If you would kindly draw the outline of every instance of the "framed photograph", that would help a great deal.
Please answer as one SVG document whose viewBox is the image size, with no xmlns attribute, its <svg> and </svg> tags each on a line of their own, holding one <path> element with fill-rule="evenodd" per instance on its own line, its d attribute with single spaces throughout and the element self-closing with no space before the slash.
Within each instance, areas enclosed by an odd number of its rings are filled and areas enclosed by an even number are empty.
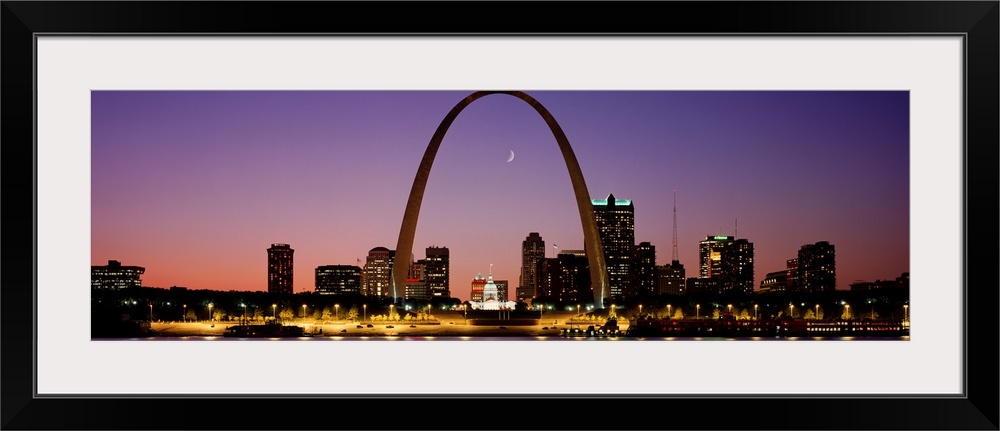
<svg viewBox="0 0 1000 431">
<path fill-rule="evenodd" d="M 309 428 L 476 429 L 496 413 L 512 419 L 509 428 L 656 429 L 998 429 L 997 235 L 1000 2 L 713 2 L 574 5 L 574 13 L 612 23 L 595 30 L 518 3 L 505 3 L 501 15 L 483 14 L 476 4 L 353 3 L 351 14 L 330 15 L 324 3 L 3 2 L 6 265 L 2 303 L 4 427 L 14 429 L 305 429 Z M 607 245 L 607 227 L 625 222 L 630 244 L 627 260 Z M 400 28 L 366 17 L 384 15 L 388 7 L 395 16 L 433 16 Z M 434 279 L 452 243 L 450 293 Z M 154 286 L 158 296 L 124 297 L 122 282 Z M 523 272 L 524 250 L 537 243 L 541 254 L 532 276 Z M 597 408 L 578 415 L 538 408 L 548 404 Z M 345 294 L 389 299 L 340 306 Z M 688 267 L 676 286 L 667 280 L 679 261 Z M 633 258 L 627 284 L 614 266 Z M 591 277 L 550 279 L 577 267 Z M 265 290 L 288 300 L 262 300 L 253 292 Z M 443 16 L 482 16 L 475 25 Z"/>
</svg>

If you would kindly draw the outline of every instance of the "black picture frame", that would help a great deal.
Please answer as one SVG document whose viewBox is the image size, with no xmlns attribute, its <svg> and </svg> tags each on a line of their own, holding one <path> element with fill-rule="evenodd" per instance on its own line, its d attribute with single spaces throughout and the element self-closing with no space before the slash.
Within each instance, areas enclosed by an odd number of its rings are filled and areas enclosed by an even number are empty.
<svg viewBox="0 0 1000 431">
<path fill-rule="evenodd" d="M 999 1 L 833 2 L 645 2 L 633 3 L 559 2 L 543 7 L 534 2 L 405 3 L 357 2 L 3 2 L 2 11 L 2 126 L 3 270 L 0 280 L 0 337 L 2 341 L 2 425 L 4 429 L 497 429 L 998 429 L 998 285 L 998 155 L 1000 7 Z M 642 396 L 443 396 L 336 399 L 284 397 L 146 397 L 36 398 L 34 384 L 34 286 L 38 271 L 55 270 L 36 267 L 35 225 L 34 116 L 34 42 L 38 33 L 185 34 L 427 34 L 450 35 L 495 34 L 716 34 L 746 36 L 769 34 L 961 34 L 965 43 L 965 182 L 964 211 L 966 363 L 964 397 L 711 397 L 677 398 Z M 387 7 L 398 17 L 421 17 L 400 22 L 387 17 Z M 569 413 L 560 408 L 568 403 L 581 407 Z M 977 241 L 968 241 L 969 232 L 975 232 Z M 369 417 L 363 412 L 385 412 Z"/>
</svg>

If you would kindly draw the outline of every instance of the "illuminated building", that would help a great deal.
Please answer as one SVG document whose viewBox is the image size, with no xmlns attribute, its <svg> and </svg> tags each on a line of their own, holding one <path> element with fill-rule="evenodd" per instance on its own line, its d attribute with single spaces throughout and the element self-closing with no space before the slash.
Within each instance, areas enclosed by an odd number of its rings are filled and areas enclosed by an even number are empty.
<svg viewBox="0 0 1000 431">
<path fill-rule="evenodd" d="M 640 242 L 635 248 L 634 256 L 633 285 L 637 293 L 655 293 L 657 285 L 657 274 L 655 262 L 656 260 L 655 246 L 648 242 Z"/>
<path fill-rule="evenodd" d="M 483 286 L 482 297 L 480 301 L 472 300 L 469 301 L 472 310 L 513 310 L 515 307 L 515 302 L 502 300 L 499 295 L 498 288 L 493 279 L 492 271 L 491 270 Z"/>
<path fill-rule="evenodd" d="M 798 265 L 798 258 L 794 258 L 786 260 L 786 270 L 787 274 L 786 278 L 787 284 L 785 290 L 788 291 L 797 291 L 799 288 Z"/>
<path fill-rule="evenodd" d="M 745 239 L 736 239 L 732 236 L 710 236 L 699 242 L 699 274 L 701 279 L 716 279 L 718 284 L 714 287 L 718 293 L 728 292 L 753 293 L 754 289 L 754 245 Z"/>
<path fill-rule="evenodd" d="M 545 243 L 537 232 L 531 232 L 522 243 L 522 256 L 520 282 L 520 286 L 526 288 L 530 288 L 533 297 L 542 296 L 537 287 L 537 270 L 538 262 L 545 258 Z"/>
<path fill-rule="evenodd" d="M 778 292 L 782 292 L 788 290 L 788 269 L 780 271 L 767 273 L 767 274 L 760 284 L 759 293 Z"/>
<path fill-rule="evenodd" d="M 587 298 L 593 298 L 593 294 L 590 282 L 589 262 L 584 250 L 564 250 L 556 256 L 561 265 L 562 273 L 562 283 L 563 299 L 573 301 L 589 302 Z"/>
<path fill-rule="evenodd" d="M 483 294 L 486 282 L 486 278 L 480 273 L 472 280 L 471 286 L 470 301 L 475 302 L 483 302 Z"/>
<path fill-rule="evenodd" d="M 141 281 L 140 277 L 144 272 L 145 268 L 137 266 L 122 266 L 120 262 L 116 260 L 109 260 L 107 266 L 92 266 L 92 289 L 104 289 L 117 290 L 134 287 L 141 287 Z"/>
<path fill-rule="evenodd" d="M 431 296 L 448 298 L 450 297 L 449 278 L 449 249 L 446 247 L 440 247 L 432 246 L 426 248 L 426 257 L 424 260 L 424 280 L 427 284 Z"/>
<path fill-rule="evenodd" d="M 685 293 L 686 289 L 685 276 L 686 278 L 685 268 L 677 261 L 672 261 L 670 265 L 656 266 L 656 293 L 660 295 L 668 294 L 671 295 L 681 295 Z"/>
<path fill-rule="evenodd" d="M 509 301 L 509 280 L 493 280 L 497 287 L 498 297 L 501 302 Z"/>
<path fill-rule="evenodd" d="M 409 278 L 406 280 L 405 295 L 405 299 L 409 300 L 424 301 L 430 299 L 430 294 L 426 282 L 415 278 Z"/>
<path fill-rule="evenodd" d="M 562 299 L 563 295 L 563 273 L 561 263 L 558 258 L 545 258 L 538 262 L 537 276 L 536 278 L 537 282 L 536 291 L 540 294 L 535 297 L 542 297 Z"/>
<path fill-rule="evenodd" d="M 364 268 L 364 289 L 363 294 L 370 296 L 384 296 L 389 297 L 394 295 L 391 284 L 392 267 L 395 259 L 395 251 L 382 247 L 375 247 L 369 251 Z"/>
<path fill-rule="evenodd" d="M 275 294 L 293 294 L 293 256 L 294 250 L 287 244 L 275 243 L 267 250 L 268 258 L 268 293 Z"/>
<path fill-rule="evenodd" d="M 634 207 L 631 200 L 616 199 L 612 194 L 605 199 L 597 199 L 591 201 L 604 255 L 611 298 L 619 298 L 628 293 L 631 288 L 633 250 L 635 246 L 634 237 Z"/>
<path fill-rule="evenodd" d="M 361 268 L 353 265 L 328 265 L 317 267 L 315 271 L 315 293 L 323 295 L 361 294 Z"/>
<path fill-rule="evenodd" d="M 835 262 L 835 247 L 825 240 L 814 244 L 803 245 L 798 252 L 798 275 L 799 291 L 806 292 L 813 292 L 834 291 L 836 287 Z"/>
</svg>

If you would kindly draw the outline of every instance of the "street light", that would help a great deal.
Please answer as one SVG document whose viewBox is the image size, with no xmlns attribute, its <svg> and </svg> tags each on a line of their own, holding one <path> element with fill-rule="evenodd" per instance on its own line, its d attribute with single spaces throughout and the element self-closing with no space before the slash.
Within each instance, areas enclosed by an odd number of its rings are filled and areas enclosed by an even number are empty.
<svg viewBox="0 0 1000 431">
<path fill-rule="evenodd" d="M 732 312 L 732 304 L 728 304 L 727 307 L 728 307 L 728 311 L 731 316 Z"/>
<path fill-rule="evenodd" d="M 580 313 L 580 309 L 581 305 L 579 303 L 577 306 L 577 314 L 579 317 Z"/>
<path fill-rule="evenodd" d="M 185 322 L 186 322 L 186 304 L 183 304 L 183 308 L 182 321 Z"/>
<path fill-rule="evenodd" d="M 908 322 L 908 304 L 904 304 L 903 309 L 904 307 L 904 322 Z"/>
<path fill-rule="evenodd" d="M 339 304 L 335 304 L 335 320 L 338 321 L 339 321 Z"/>
<path fill-rule="evenodd" d="M 667 317 L 669 318 L 667 319 L 672 318 L 671 307 L 672 307 L 671 304 L 668 304 L 667 306 L 668 310 Z"/>
<path fill-rule="evenodd" d="M 819 304 L 816 304 L 815 309 L 816 307 L 815 318 L 817 321 L 820 317 L 819 316 Z"/>
<path fill-rule="evenodd" d="M 273 315 L 273 319 L 277 322 L 276 317 L 276 304 L 272 304 Z"/>
<path fill-rule="evenodd" d="M 642 312 L 642 304 L 639 304 L 639 316 L 637 317 L 641 318 Z M 637 319 L 638 321 L 638 318 Z"/>
<path fill-rule="evenodd" d="M 245 324 L 247 323 L 246 314 L 246 305 L 245 303 L 241 303 L 241 306 L 243 309 L 242 323 Z"/>
<path fill-rule="evenodd" d="M 303 314 L 302 317 L 304 318 L 306 317 L 306 313 L 307 305 L 305 304 L 302 305 L 303 310 Z"/>
<path fill-rule="evenodd" d="M 790 303 L 789 305 L 790 307 L 790 317 L 794 319 L 794 305 Z"/>
<path fill-rule="evenodd" d="M 367 304 L 363 304 L 363 321 L 366 321 L 366 312 Z"/>
<path fill-rule="evenodd" d="M 152 323 L 153 319 L 153 306 L 152 302 L 149 303 L 150 313 L 150 323 Z"/>
<path fill-rule="evenodd" d="M 696 319 L 700 317 L 700 304 L 696 304 Z"/>
<path fill-rule="evenodd" d="M 844 305 L 846 313 L 848 319 L 850 319 L 851 315 L 850 314 L 849 308 L 849 304 L 846 304 Z"/>
<path fill-rule="evenodd" d="M 209 320 L 212 321 L 214 320 L 212 316 L 212 311 L 213 305 L 211 302 L 209 305 L 208 303 L 209 315 Z"/>
</svg>

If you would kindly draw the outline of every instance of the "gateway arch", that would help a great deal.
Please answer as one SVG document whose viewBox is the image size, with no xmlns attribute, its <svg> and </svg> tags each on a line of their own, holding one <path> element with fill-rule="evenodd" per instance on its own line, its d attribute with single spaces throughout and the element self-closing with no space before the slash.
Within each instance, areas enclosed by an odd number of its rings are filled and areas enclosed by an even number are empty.
<svg viewBox="0 0 1000 431">
<path fill-rule="evenodd" d="M 552 115 L 536 100 L 524 92 L 516 91 L 478 91 L 464 98 L 447 114 L 438 127 L 430 141 L 418 168 L 407 203 L 396 247 L 396 256 L 403 256 L 393 264 L 392 277 L 394 302 L 398 299 L 399 290 L 404 289 L 409 268 L 408 258 L 412 253 L 415 231 L 425 189 L 434 159 L 441 143 L 448 129 L 460 112 L 476 100 L 491 94 L 505 94 L 518 98 L 533 107 L 544 120 L 553 134 L 564 158 L 573 187 L 581 221 L 584 237 L 594 295 L 594 304 L 596 308 L 603 308 L 603 299 L 607 290 L 607 274 L 603 250 L 589 193 L 582 173 L 574 153 L 566 136 Z"/>
</svg>

